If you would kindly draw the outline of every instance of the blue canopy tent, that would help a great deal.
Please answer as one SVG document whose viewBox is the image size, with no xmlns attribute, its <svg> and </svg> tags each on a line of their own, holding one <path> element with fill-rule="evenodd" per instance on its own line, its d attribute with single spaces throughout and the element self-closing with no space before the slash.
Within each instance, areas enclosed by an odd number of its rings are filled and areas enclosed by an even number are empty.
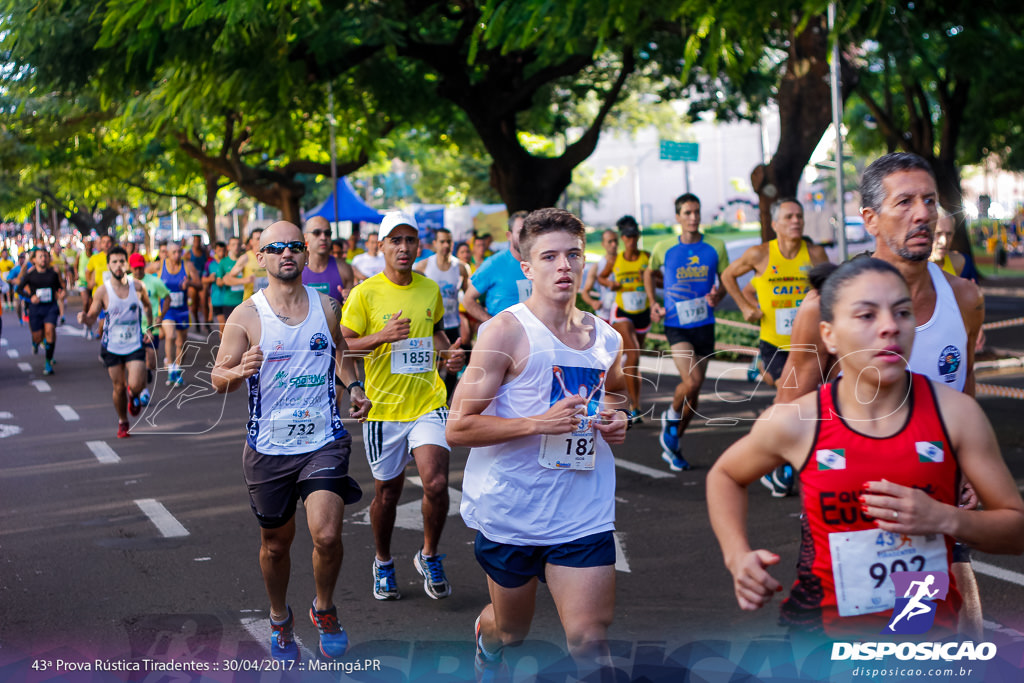
<svg viewBox="0 0 1024 683">
<path fill-rule="evenodd" d="M 334 192 L 322 203 L 306 214 L 307 219 L 314 216 L 321 216 L 331 222 L 342 221 L 380 223 L 384 215 L 370 207 L 356 194 L 347 178 L 343 177 L 338 179 L 336 191 L 337 195 L 337 216 L 335 216 Z"/>
</svg>

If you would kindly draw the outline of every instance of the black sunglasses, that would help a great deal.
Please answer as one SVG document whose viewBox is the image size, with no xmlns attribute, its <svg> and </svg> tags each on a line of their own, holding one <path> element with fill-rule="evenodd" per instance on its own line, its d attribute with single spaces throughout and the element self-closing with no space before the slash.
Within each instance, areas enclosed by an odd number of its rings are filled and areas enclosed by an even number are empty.
<svg viewBox="0 0 1024 683">
<path fill-rule="evenodd" d="M 291 250 L 294 254 L 306 251 L 306 244 L 301 241 L 291 241 L 289 242 L 275 242 L 265 246 L 260 249 L 260 253 L 282 254 L 286 248 Z"/>
<path fill-rule="evenodd" d="M 330 230 L 322 229 L 315 229 L 309 231 L 309 235 L 310 234 L 316 237 L 327 236 L 331 234 Z"/>
</svg>

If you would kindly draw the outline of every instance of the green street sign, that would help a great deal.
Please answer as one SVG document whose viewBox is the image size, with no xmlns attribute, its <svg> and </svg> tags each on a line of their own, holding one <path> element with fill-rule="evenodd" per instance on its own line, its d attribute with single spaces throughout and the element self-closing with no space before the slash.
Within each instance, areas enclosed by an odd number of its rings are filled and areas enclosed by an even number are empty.
<svg viewBox="0 0 1024 683">
<path fill-rule="evenodd" d="M 699 144 L 691 142 L 680 142 L 665 140 L 660 140 L 660 160 L 695 162 L 699 161 Z"/>
</svg>

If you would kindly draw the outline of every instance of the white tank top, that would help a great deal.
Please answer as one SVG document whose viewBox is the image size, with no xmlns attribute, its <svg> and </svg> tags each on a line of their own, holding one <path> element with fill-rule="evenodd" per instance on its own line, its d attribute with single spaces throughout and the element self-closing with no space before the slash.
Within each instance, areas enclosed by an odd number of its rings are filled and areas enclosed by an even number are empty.
<svg viewBox="0 0 1024 683">
<path fill-rule="evenodd" d="M 465 467 L 461 513 L 466 524 L 494 542 L 522 545 L 548 545 L 568 542 L 595 533 L 613 530 L 615 513 L 615 476 L 613 455 L 608 444 L 598 434 L 590 441 L 574 433 L 554 436 L 526 436 L 497 445 L 472 449 Z M 621 347 L 621 337 L 605 322 L 588 315 L 595 328 L 595 342 L 586 350 L 575 350 L 560 342 L 523 303 L 506 309 L 523 325 L 530 343 L 530 355 L 523 372 L 502 387 L 483 414 L 509 418 L 537 416 L 567 393 L 585 392 L 591 399 L 587 410 L 592 415 L 601 409 L 604 381 Z M 593 469 L 569 469 L 576 457 L 592 459 Z"/>
<path fill-rule="evenodd" d="M 260 317 L 261 333 L 259 345 L 265 357 L 259 371 L 247 379 L 250 418 L 247 425 L 249 446 L 263 455 L 291 455 L 309 453 L 347 434 L 338 413 L 335 389 L 335 347 L 317 291 L 304 285 L 308 300 L 308 312 L 306 318 L 296 326 L 287 325 L 275 315 L 262 289 L 251 296 Z"/>
<path fill-rule="evenodd" d="M 443 327 L 448 329 L 460 326 L 459 309 L 459 293 L 462 282 L 461 270 L 456 259 L 450 257 L 450 266 L 447 271 L 441 270 L 437 263 L 436 255 L 428 256 L 424 271 L 424 275 L 439 285 L 444 306 Z"/>
<path fill-rule="evenodd" d="M 960 391 L 964 389 L 966 376 L 967 350 L 967 331 L 953 290 L 939 266 L 929 262 L 928 269 L 936 295 L 935 307 L 930 320 L 917 327 L 908 367 L 915 372 Z"/>
<path fill-rule="evenodd" d="M 594 289 L 599 293 L 599 300 L 601 304 L 601 308 L 596 313 L 601 319 L 606 321 L 610 319 L 615 301 L 615 290 L 605 286 L 595 279 L 595 285 Z M 602 256 L 596 265 L 597 274 L 602 273 L 607 264 L 607 256 Z"/>
<path fill-rule="evenodd" d="M 128 355 L 142 348 L 143 338 L 141 321 L 143 312 L 141 302 L 136 292 L 134 278 L 128 278 L 128 295 L 124 299 L 117 295 L 111 282 L 108 278 L 103 285 L 107 289 L 108 299 L 106 310 L 107 315 L 103 332 L 102 345 L 108 353 L 119 355 Z"/>
</svg>

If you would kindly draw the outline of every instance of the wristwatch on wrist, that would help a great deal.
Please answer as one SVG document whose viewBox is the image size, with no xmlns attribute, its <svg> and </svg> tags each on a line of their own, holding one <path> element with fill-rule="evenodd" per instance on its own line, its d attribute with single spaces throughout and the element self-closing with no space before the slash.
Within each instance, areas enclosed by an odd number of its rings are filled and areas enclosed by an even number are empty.
<svg viewBox="0 0 1024 683">
<path fill-rule="evenodd" d="M 350 395 L 352 390 L 352 389 L 356 387 L 363 388 L 365 389 L 363 384 L 360 380 L 356 380 L 347 386 L 346 389 Z"/>
</svg>

